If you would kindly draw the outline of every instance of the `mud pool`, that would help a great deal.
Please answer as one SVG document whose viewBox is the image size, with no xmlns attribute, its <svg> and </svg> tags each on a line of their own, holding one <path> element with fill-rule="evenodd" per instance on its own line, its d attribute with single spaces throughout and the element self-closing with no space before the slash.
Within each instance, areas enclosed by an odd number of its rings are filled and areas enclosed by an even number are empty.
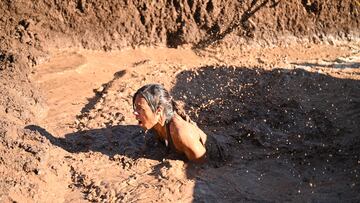
<svg viewBox="0 0 360 203">
<path fill-rule="evenodd" d="M 69 187 L 62 192 L 68 195 L 66 201 L 122 201 L 126 202 L 173 201 L 191 202 L 196 201 L 216 202 L 221 201 L 301 201 L 353 201 L 359 198 L 359 114 L 359 52 L 350 47 L 340 46 L 331 50 L 325 47 L 296 47 L 301 51 L 291 51 L 277 48 L 265 50 L 253 49 L 243 52 L 224 51 L 220 59 L 208 52 L 196 53 L 189 49 L 147 48 L 108 53 L 77 50 L 68 50 L 55 54 L 48 62 L 41 65 L 32 77 L 46 95 L 49 108 L 47 115 L 37 123 L 28 125 L 26 129 L 48 140 L 56 152 L 54 170 Z M 220 163 L 194 164 L 173 153 L 167 154 L 164 147 L 152 139 L 151 133 L 146 134 L 138 127 L 132 113 L 132 94 L 141 86 L 148 83 L 162 83 L 169 89 L 175 99 L 182 102 L 190 115 L 205 132 L 218 136 L 232 153 L 231 160 Z M 310 53 L 321 53 L 328 58 L 317 58 Z M 70 173 L 61 169 L 65 167 L 70 167 Z"/>
</svg>

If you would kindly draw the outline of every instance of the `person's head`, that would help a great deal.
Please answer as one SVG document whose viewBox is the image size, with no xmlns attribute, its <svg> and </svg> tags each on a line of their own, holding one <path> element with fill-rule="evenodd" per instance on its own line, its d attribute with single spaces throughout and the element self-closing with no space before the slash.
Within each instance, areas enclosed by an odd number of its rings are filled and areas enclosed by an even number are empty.
<svg viewBox="0 0 360 203">
<path fill-rule="evenodd" d="M 173 102 L 171 97 L 169 93 L 162 85 L 156 84 L 149 84 L 144 86 L 137 90 L 133 97 L 133 102 L 134 114 L 139 123 L 139 127 L 140 126 L 146 130 L 153 128 L 157 123 L 162 123 L 168 121 L 173 117 L 174 113 L 173 106 Z"/>
</svg>

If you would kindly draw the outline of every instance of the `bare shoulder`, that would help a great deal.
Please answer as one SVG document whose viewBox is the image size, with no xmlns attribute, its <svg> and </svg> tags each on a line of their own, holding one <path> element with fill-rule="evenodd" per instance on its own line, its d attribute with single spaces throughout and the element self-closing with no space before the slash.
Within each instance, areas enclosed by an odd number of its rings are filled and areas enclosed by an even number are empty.
<svg viewBox="0 0 360 203">
<path fill-rule="evenodd" d="M 181 135 L 185 133 L 195 133 L 193 132 L 194 130 L 193 125 L 189 123 L 181 118 L 177 117 L 176 116 L 173 120 L 172 130 L 174 130 L 174 133 L 177 134 Z"/>
<path fill-rule="evenodd" d="M 195 141 L 193 140 L 198 140 L 203 138 L 205 134 L 202 130 L 195 125 L 192 124 L 184 120 L 180 117 L 175 117 L 174 120 L 172 128 L 174 135 L 177 135 L 182 142 L 186 142 L 184 144 L 188 143 L 192 143 Z"/>
<path fill-rule="evenodd" d="M 203 137 L 201 133 L 205 134 L 197 127 L 197 126 L 184 120 L 180 117 L 176 117 L 178 118 L 174 118 L 170 129 L 171 133 L 171 135 L 173 138 L 174 144 L 176 148 L 185 153 L 189 160 L 197 160 L 202 158 L 206 152 L 206 150 L 204 144 L 205 142 L 202 137 Z"/>
</svg>

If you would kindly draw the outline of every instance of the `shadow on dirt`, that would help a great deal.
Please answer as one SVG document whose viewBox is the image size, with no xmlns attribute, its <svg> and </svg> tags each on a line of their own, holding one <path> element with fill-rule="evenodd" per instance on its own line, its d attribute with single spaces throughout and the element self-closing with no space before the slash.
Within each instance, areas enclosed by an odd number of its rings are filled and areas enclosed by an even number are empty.
<svg viewBox="0 0 360 203">
<path fill-rule="evenodd" d="M 243 132 L 244 135 L 232 135 L 238 140 L 245 136 L 256 136 L 260 145 L 274 148 L 281 147 L 297 149 L 307 141 L 320 144 L 320 142 L 333 142 L 335 138 L 344 139 L 343 135 L 354 135 L 359 133 L 360 117 L 359 107 L 360 99 L 360 81 L 347 79 L 339 79 L 316 73 L 311 73 L 301 69 L 289 70 L 278 69 L 269 72 L 261 69 L 249 69 L 241 67 L 219 67 L 207 66 L 194 71 L 185 71 L 177 75 L 177 82 L 171 92 L 175 99 L 184 101 L 187 105 L 186 109 L 198 124 L 208 129 L 217 131 L 222 130 L 227 132 L 231 131 L 238 132 Z M 285 140 L 296 140 L 290 146 Z"/>
<path fill-rule="evenodd" d="M 141 158 L 146 158 L 161 161 L 164 157 L 169 158 L 176 158 L 173 153 L 168 154 L 166 146 L 158 142 L 155 137 L 151 132 L 145 134 L 140 127 L 133 125 L 120 125 L 112 127 L 99 129 L 86 130 L 64 135 L 65 138 L 59 138 L 55 137 L 42 127 L 35 125 L 29 125 L 24 128 L 38 132 L 45 137 L 54 145 L 62 148 L 70 153 L 91 152 L 89 151 L 100 152 L 112 159 L 116 155 L 122 155 L 135 160 Z"/>
<path fill-rule="evenodd" d="M 300 201 L 355 200 L 358 196 L 356 192 L 359 188 L 359 180 L 354 175 L 359 168 L 360 140 L 359 136 L 360 130 L 360 80 L 340 79 L 317 73 L 308 72 L 302 69 L 285 70 L 277 69 L 270 71 L 240 67 L 220 67 L 206 66 L 195 70 L 181 72 L 176 77 L 177 82 L 171 91 L 174 98 L 182 101 L 186 104 L 185 108 L 198 125 L 210 133 L 231 137 L 238 142 L 235 146 L 234 161 L 228 166 L 218 169 L 217 173 L 210 170 L 206 173 L 214 175 L 204 175 L 197 179 L 194 195 L 195 201 L 239 201 L 245 199 L 249 201 L 288 201 L 296 199 Z M 353 171 L 348 173 L 343 171 Z"/>
<path fill-rule="evenodd" d="M 261 1 L 258 5 L 256 5 L 258 1 L 257 0 L 253 0 L 251 3 L 250 7 L 240 16 L 240 12 L 238 13 L 237 14 L 235 18 L 232 22 L 224 31 L 220 33 L 220 29 L 218 25 L 216 24 L 209 29 L 208 31 L 209 37 L 207 37 L 196 44 L 193 48 L 196 49 L 202 49 L 207 47 L 223 39 L 229 34 L 235 30 L 240 27 L 244 33 L 243 34 L 244 36 L 252 38 L 254 35 L 255 28 L 253 24 L 251 23 L 250 23 L 249 19 L 253 16 L 260 10 L 266 6 L 270 1 L 271 3 L 270 7 L 276 7 L 279 3 L 281 1 L 277 1 L 273 0 L 272 1 L 268 0 Z"/>
<path fill-rule="evenodd" d="M 94 97 L 88 99 L 88 103 L 82 108 L 81 113 L 85 113 L 94 108 L 94 106 L 98 103 L 102 96 L 106 91 L 108 87 L 109 86 L 116 80 L 122 77 L 126 74 L 126 71 L 124 70 L 120 70 L 113 75 L 113 79 L 108 82 L 101 85 L 101 89 L 96 90 L 96 89 L 93 90 L 95 94 Z"/>
</svg>

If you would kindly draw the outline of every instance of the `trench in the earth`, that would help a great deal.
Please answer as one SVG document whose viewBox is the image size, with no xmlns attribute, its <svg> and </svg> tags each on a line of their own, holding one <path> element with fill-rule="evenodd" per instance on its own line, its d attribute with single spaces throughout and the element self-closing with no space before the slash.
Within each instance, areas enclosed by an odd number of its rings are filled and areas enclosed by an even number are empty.
<svg viewBox="0 0 360 203">
<path fill-rule="evenodd" d="M 326 46 L 312 47 L 299 47 L 264 49 L 251 49 L 244 51 L 226 51 L 222 54 L 207 52 L 198 53 L 188 49 L 146 48 L 116 52 L 103 52 L 79 50 L 67 50 L 52 54 L 52 59 L 36 68 L 33 78 L 44 93 L 48 106 L 48 114 L 34 126 L 56 146 L 64 152 L 58 156 L 59 161 L 68 166 L 70 179 L 68 190 L 68 200 L 75 201 L 83 199 L 94 201 L 111 200 L 116 201 L 153 201 L 159 198 L 164 201 L 235 200 L 263 201 L 270 199 L 281 201 L 300 200 L 352 199 L 359 182 L 353 163 L 356 158 L 353 154 L 343 167 L 335 168 L 345 155 L 338 151 L 332 158 L 325 158 L 333 152 L 331 147 L 324 149 L 320 157 L 314 158 L 315 151 L 295 142 L 293 147 L 288 147 L 291 137 L 291 129 L 280 128 L 293 122 L 302 122 L 308 114 L 318 120 L 304 122 L 304 131 L 295 126 L 293 130 L 300 130 L 296 136 L 320 133 L 336 133 L 337 128 L 332 121 L 320 121 L 328 112 L 320 108 L 316 111 L 305 111 L 301 105 L 321 105 L 321 99 L 332 99 L 331 90 L 323 85 L 333 82 L 344 86 L 345 90 L 355 93 L 359 78 L 359 53 L 346 46 L 330 49 Z M 202 128 L 211 133 L 221 135 L 233 150 L 232 160 L 225 163 L 198 166 L 166 154 L 163 147 L 156 143 L 151 143 L 144 149 L 145 140 L 152 139 L 138 128 L 132 113 L 131 96 L 138 88 L 147 83 L 161 83 L 172 92 L 174 98 L 195 106 L 186 108 Z M 325 93 L 307 99 L 313 101 L 301 103 L 304 95 L 292 93 L 298 89 L 314 88 L 311 82 L 325 89 Z M 312 147 L 318 147 L 325 143 L 327 138 L 315 139 L 306 140 Z M 268 132 L 274 133 L 282 139 L 267 141 Z M 269 87 L 285 89 L 267 93 L 262 90 Z M 340 100 L 334 100 L 332 105 L 339 105 L 339 110 L 349 110 L 341 107 Z M 268 123 L 275 122 L 281 126 L 276 130 Z M 356 119 L 358 115 L 356 109 L 348 115 Z M 351 126 L 356 125 L 350 121 L 338 125 Z M 280 111 L 288 112 L 296 118 L 285 116 Z M 306 128 L 313 123 L 318 131 Z M 302 84 L 307 87 L 297 89 L 297 84 Z M 304 96 L 315 93 L 305 91 Z M 291 77 L 295 84 L 288 83 Z M 280 100 L 290 98 L 287 102 Z M 263 114 L 270 111 L 270 115 Z M 278 129 L 284 130 L 285 134 Z"/>
</svg>

